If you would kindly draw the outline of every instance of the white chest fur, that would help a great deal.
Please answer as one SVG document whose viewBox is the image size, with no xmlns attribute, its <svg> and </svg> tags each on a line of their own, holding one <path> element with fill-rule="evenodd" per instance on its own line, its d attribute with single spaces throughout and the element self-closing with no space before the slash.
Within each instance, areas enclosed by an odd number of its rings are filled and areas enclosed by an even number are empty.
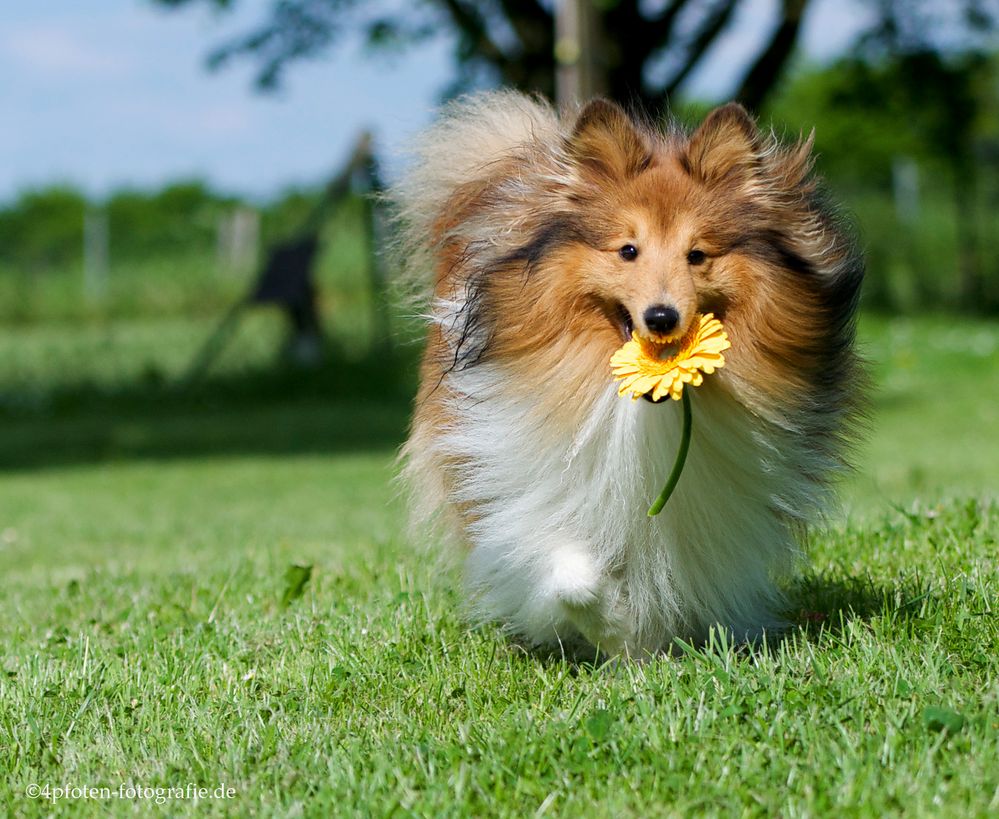
<svg viewBox="0 0 999 819">
<path fill-rule="evenodd" d="M 474 512 L 464 534 L 471 545 L 465 571 L 476 614 L 482 619 L 498 621 L 536 643 L 587 641 L 612 653 L 627 651 L 634 655 L 663 650 L 674 637 L 701 640 L 712 625 L 728 629 L 736 639 L 750 639 L 779 624 L 782 599 L 775 581 L 792 567 L 798 554 L 790 521 L 809 517 L 817 502 L 814 485 L 803 479 L 801 465 L 807 462 L 807 442 L 758 418 L 733 399 L 719 379 L 710 379 L 692 394 L 694 425 L 688 461 L 675 493 L 659 517 L 649 518 L 645 512 L 666 478 L 680 440 L 681 408 L 675 401 L 657 405 L 618 397 L 610 381 L 580 428 L 566 428 L 543 415 L 530 397 L 511 397 L 500 374 L 483 365 L 448 376 L 454 396 L 449 410 L 457 422 L 433 436 L 434 461 L 462 464 L 451 477 L 449 501 Z"/>
</svg>

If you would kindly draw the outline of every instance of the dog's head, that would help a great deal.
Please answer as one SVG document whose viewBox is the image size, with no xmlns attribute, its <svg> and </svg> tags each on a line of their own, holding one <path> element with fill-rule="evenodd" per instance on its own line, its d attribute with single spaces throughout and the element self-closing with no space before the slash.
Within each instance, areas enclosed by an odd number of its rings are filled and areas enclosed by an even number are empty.
<svg viewBox="0 0 999 819">
<path fill-rule="evenodd" d="M 675 338 L 684 333 L 698 313 L 712 312 L 724 321 L 733 345 L 724 378 L 740 380 L 756 395 L 799 403 L 817 400 L 816 391 L 832 389 L 850 367 L 851 323 L 863 268 L 848 237 L 819 198 L 811 171 L 811 137 L 786 147 L 764 132 L 741 106 L 732 103 L 713 110 L 692 134 L 676 126 L 661 131 L 633 118 L 615 103 L 596 99 L 556 132 L 540 133 L 481 166 L 481 174 L 458 188 L 440 219 L 441 279 L 450 293 L 460 292 L 466 312 L 460 328 L 475 327 L 476 362 L 485 354 L 514 363 L 530 384 L 556 371 L 581 384 L 606 375 L 608 357 L 633 330 L 650 337 Z"/>
</svg>

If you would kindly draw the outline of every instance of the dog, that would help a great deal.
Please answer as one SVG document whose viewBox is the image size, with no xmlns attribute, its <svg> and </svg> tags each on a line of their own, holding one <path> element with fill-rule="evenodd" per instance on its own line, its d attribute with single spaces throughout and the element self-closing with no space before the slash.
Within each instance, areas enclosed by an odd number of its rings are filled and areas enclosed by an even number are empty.
<svg viewBox="0 0 999 819">
<path fill-rule="evenodd" d="M 660 129 L 603 98 L 561 114 L 542 100 L 509 91 L 478 94 L 452 103 L 415 144 L 413 165 L 392 191 L 405 276 L 422 294 L 429 327 L 413 421 L 401 458 L 415 520 L 461 547 L 470 608 L 476 620 L 497 622 L 531 645 L 596 647 L 603 654 L 646 658 L 669 650 L 677 638 L 702 643 L 715 628 L 739 641 L 753 641 L 787 626 L 787 582 L 801 565 L 803 536 L 835 503 L 834 479 L 846 466 L 863 393 L 863 369 L 855 352 L 855 318 L 864 267 L 854 241 L 813 174 L 812 135 L 786 146 L 734 102 L 715 109 L 691 132 L 674 123 Z M 690 393 L 694 424 L 687 462 L 671 500 L 656 518 L 644 513 L 668 471 L 682 432 L 678 405 L 619 398 L 607 361 L 631 335 L 680 334 L 709 311 L 722 321 L 731 344 L 724 367 Z"/>
</svg>

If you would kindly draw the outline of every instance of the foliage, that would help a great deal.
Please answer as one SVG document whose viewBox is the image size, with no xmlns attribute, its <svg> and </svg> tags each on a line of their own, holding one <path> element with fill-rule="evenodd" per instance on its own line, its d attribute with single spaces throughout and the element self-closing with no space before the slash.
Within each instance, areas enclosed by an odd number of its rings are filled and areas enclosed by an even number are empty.
<svg viewBox="0 0 999 819">
<path fill-rule="evenodd" d="M 858 44 L 862 53 L 876 59 L 891 55 L 926 53 L 949 54 L 990 51 L 994 46 L 993 37 L 999 18 L 999 7 L 994 0 L 867 0 L 874 13 L 875 25 L 862 35 Z"/>
<path fill-rule="evenodd" d="M 993 313 L 999 310 L 999 247 L 993 227 L 996 197 L 999 192 L 999 119 L 996 96 L 988 90 L 999 80 L 999 59 L 970 54 L 947 57 L 933 52 L 923 51 L 876 63 L 849 57 L 827 67 L 805 69 L 790 80 L 768 110 L 777 125 L 792 132 L 814 128 L 819 170 L 856 215 L 868 250 L 870 277 L 865 291 L 868 304 L 890 309 L 953 308 Z M 912 173 L 913 190 L 900 190 L 898 175 L 907 169 Z"/>
<path fill-rule="evenodd" d="M 178 246 L 194 252 L 205 253 L 214 248 L 219 217 L 239 202 L 235 197 L 218 194 L 210 189 L 202 180 L 174 182 L 157 191 L 122 190 L 112 194 L 103 207 L 112 226 L 110 252 L 113 258 L 120 258 L 130 262 L 156 255 L 175 253 Z"/>
<path fill-rule="evenodd" d="M 449 93 L 496 82 L 553 97 L 560 44 L 556 43 L 555 4 L 538 0 L 426 0 L 406 6 L 383 0 L 374 3 L 357 0 L 273 0 L 268 17 L 257 28 L 215 49 L 208 62 L 216 68 L 235 57 L 249 57 L 259 63 L 258 86 L 267 89 L 277 87 L 288 64 L 317 57 L 338 46 L 347 36 L 359 34 L 372 51 L 393 51 L 417 45 L 445 31 L 450 33 L 458 75 Z M 576 9 L 592 23 L 597 89 L 620 101 L 640 101 L 648 111 L 660 111 L 683 91 L 684 84 L 749 3 L 745 0 L 664 0 L 652 3 L 635 0 L 581 0 Z M 999 10 L 991 0 L 870 0 L 873 24 L 858 37 L 858 53 L 875 56 L 982 49 L 999 25 Z M 787 70 L 812 0 L 779 0 L 771 35 L 732 79 L 733 96 L 755 111 L 762 108 Z M 230 9 L 238 0 L 155 0 L 172 8 L 200 3 Z"/>
<path fill-rule="evenodd" d="M 208 60 L 216 67 L 235 57 L 249 56 L 259 62 L 258 84 L 263 88 L 275 88 L 288 64 L 324 54 L 349 35 L 359 33 L 371 50 L 382 51 L 411 47 L 447 31 L 453 44 L 458 75 L 450 94 L 496 81 L 527 91 L 555 95 L 556 54 L 554 4 L 540 0 L 426 0 L 406 6 L 384 0 L 375 3 L 352 0 L 274 0 L 268 18 L 256 29 L 219 47 Z M 585 0 L 594 31 L 598 85 L 614 98 L 640 101 L 650 110 L 661 110 L 703 60 L 713 44 L 729 29 L 746 0 L 667 0 L 658 4 L 633 0 Z M 742 69 L 735 96 L 752 108 L 758 108 L 775 84 L 793 52 L 809 0 L 780 0 L 772 35 Z M 220 7 L 233 7 L 235 0 L 157 0 L 172 8 L 201 2 Z"/>
<path fill-rule="evenodd" d="M 84 216 L 87 211 L 106 213 L 111 226 L 109 255 L 131 262 L 158 254 L 175 253 L 180 246 L 187 252 L 205 252 L 213 248 L 218 217 L 238 202 L 235 198 L 211 191 L 204 182 L 194 180 L 171 183 L 159 190 L 145 191 L 124 189 L 115 192 L 104 202 L 92 200 L 78 190 L 62 186 L 24 192 L 0 209 L 0 264 L 25 266 L 39 273 L 81 263 Z"/>
<path fill-rule="evenodd" d="M 70 264 L 79 259 L 83 240 L 83 224 L 87 203 L 85 197 L 78 190 L 65 186 L 56 186 L 23 193 L 14 205 L 0 212 L 0 263 L 21 265 L 27 270 L 32 271 Z"/>
<path fill-rule="evenodd" d="M 94 319 L 152 315 L 219 315 L 248 291 L 256 271 L 255 262 L 247 269 L 231 269 L 217 251 L 220 223 L 238 207 L 247 208 L 252 204 L 215 192 L 200 182 L 181 182 L 148 192 L 132 190 L 113 193 L 105 202 L 87 200 L 78 192 L 61 189 L 24 193 L 0 210 L 0 234 L 6 241 L 0 244 L 0 320 L 24 322 L 52 319 Z M 350 196 L 331 213 L 322 232 L 323 245 L 317 273 L 323 299 L 338 309 L 347 304 L 355 306 L 354 322 L 371 321 L 371 257 L 362 226 L 363 214 L 360 199 Z M 261 249 L 298 233 L 320 198 L 319 190 L 291 189 L 259 207 Z M 84 214 L 87 210 L 106 213 L 110 241 L 107 291 L 99 299 L 85 293 L 82 269 Z"/>
</svg>

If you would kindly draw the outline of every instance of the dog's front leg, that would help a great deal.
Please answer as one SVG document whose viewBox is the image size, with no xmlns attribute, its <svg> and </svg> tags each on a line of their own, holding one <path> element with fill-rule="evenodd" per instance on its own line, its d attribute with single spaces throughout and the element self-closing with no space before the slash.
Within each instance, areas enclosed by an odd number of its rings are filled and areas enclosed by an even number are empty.
<svg viewBox="0 0 999 819">
<path fill-rule="evenodd" d="M 550 573 L 544 587 L 544 593 L 552 607 L 557 631 L 567 624 L 589 643 L 610 656 L 626 652 L 634 643 L 634 624 L 623 583 L 600 564 L 585 540 L 565 539 L 555 543 L 549 554 Z"/>
</svg>

